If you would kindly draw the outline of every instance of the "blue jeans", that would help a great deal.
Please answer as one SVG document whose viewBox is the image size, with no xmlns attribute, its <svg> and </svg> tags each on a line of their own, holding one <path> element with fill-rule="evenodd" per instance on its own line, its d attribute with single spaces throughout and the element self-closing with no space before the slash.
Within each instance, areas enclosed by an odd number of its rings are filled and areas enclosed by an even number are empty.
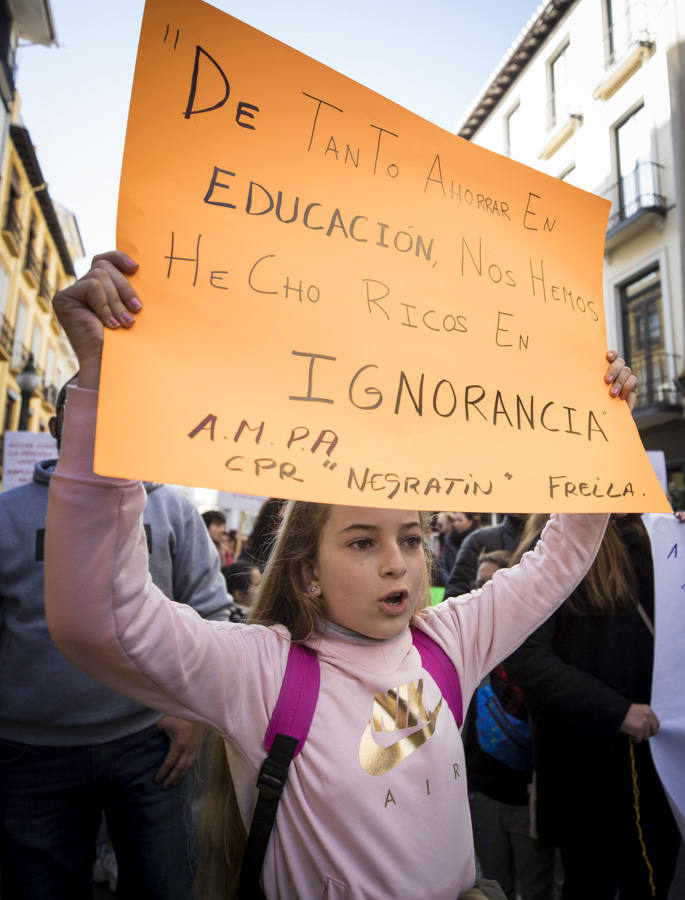
<svg viewBox="0 0 685 900">
<path fill-rule="evenodd" d="M 194 871 L 194 855 L 190 811 L 191 775 L 179 785 L 165 790 L 153 780 L 168 750 L 169 739 L 156 725 L 136 734 L 104 744 L 70 747 L 24 745 L 0 740 L 0 871 L 2 875 L 2 900 L 92 900 L 92 869 L 99 823 L 103 811 L 118 861 L 118 896 L 133 900 L 184 900 L 191 896 Z"/>
</svg>

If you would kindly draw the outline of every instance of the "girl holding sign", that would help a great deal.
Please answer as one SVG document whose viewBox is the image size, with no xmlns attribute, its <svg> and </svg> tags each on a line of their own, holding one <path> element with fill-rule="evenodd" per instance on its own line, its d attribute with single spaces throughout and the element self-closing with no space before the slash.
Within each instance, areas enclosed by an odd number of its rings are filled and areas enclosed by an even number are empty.
<svg viewBox="0 0 685 900">
<path fill-rule="evenodd" d="M 321 683 L 307 740 L 292 762 L 261 872 L 261 885 L 267 897 L 421 897 L 452 900 L 474 884 L 475 867 L 458 712 L 417 649 L 424 634 L 458 675 L 464 708 L 482 677 L 508 655 L 563 602 L 585 576 L 603 537 L 606 515 L 553 515 L 536 548 L 515 569 L 499 571 L 481 590 L 430 609 L 425 515 L 414 511 L 333 506 L 298 501 L 289 503 L 249 626 L 205 621 L 186 608 L 170 603 L 148 579 L 146 538 L 140 520 L 145 495 L 138 483 L 95 475 L 92 470 L 96 402 L 104 327 L 130 327 L 141 304 L 127 278 L 137 266 L 121 252 L 96 257 L 91 272 L 55 297 L 55 310 L 80 360 L 78 388 L 69 388 L 62 454 L 52 481 L 46 552 L 48 621 L 55 641 L 70 659 L 115 689 L 161 711 L 204 723 L 224 740 L 240 816 L 237 827 L 249 830 L 257 798 L 255 782 L 265 756 L 264 739 L 285 674 L 291 642 L 313 650 Z M 634 404 L 637 380 L 613 351 L 606 377 L 612 396 Z M 230 895 L 225 883 L 217 895 Z"/>
</svg>

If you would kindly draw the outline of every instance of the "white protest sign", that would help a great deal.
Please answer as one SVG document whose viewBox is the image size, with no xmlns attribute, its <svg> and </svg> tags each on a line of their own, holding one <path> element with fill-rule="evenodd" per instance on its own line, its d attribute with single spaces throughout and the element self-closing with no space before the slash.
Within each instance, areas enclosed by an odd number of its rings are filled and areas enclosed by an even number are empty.
<svg viewBox="0 0 685 900">
<path fill-rule="evenodd" d="M 664 493 L 668 493 L 668 481 L 665 454 L 662 450 L 653 451 L 647 450 L 647 455 L 654 469 Z"/>
<path fill-rule="evenodd" d="M 655 594 L 655 655 L 651 704 L 660 721 L 660 730 L 650 741 L 654 762 L 684 839 L 685 835 L 685 694 L 683 687 L 685 679 L 685 658 L 681 644 L 685 635 L 685 524 L 679 522 L 674 515 L 650 514 L 643 517 L 650 537 L 654 564 Z"/>
<path fill-rule="evenodd" d="M 7 490 L 31 482 L 33 478 L 33 471 L 36 463 L 47 458 L 53 458 L 57 456 L 57 447 L 55 439 L 48 433 L 38 433 L 23 431 L 6 431 L 4 436 L 2 491 Z"/>
</svg>

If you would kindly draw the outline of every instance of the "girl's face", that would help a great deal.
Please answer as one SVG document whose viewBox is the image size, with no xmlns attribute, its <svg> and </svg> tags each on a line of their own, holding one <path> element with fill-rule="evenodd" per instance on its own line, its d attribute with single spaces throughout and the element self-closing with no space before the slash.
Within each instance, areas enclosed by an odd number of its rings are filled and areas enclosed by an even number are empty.
<svg viewBox="0 0 685 900">
<path fill-rule="evenodd" d="M 392 638 L 404 630 L 416 608 L 425 575 L 425 563 L 419 514 L 414 512 L 333 506 L 320 535 L 317 557 L 307 580 L 319 586 L 327 615 L 332 621 L 368 636 L 378 638 Z"/>
</svg>

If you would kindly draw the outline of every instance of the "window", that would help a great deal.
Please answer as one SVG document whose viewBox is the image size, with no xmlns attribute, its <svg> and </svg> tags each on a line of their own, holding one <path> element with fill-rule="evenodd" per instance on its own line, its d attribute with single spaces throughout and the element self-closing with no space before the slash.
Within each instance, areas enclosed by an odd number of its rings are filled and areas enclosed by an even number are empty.
<svg viewBox="0 0 685 900">
<path fill-rule="evenodd" d="M 568 67 L 569 53 L 569 42 L 553 57 L 549 64 L 548 74 L 549 92 L 549 127 L 551 128 L 565 121 L 572 112 L 570 100 L 571 79 Z"/>
<path fill-rule="evenodd" d="M 657 205 L 658 193 L 658 167 L 651 159 L 650 133 L 646 121 L 645 106 L 641 105 L 615 128 L 615 147 L 618 177 L 618 210 L 621 220 L 629 219 L 643 208 Z"/>
<path fill-rule="evenodd" d="M 518 159 L 523 152 L 524 142 L 524 136 L 523 127 L 521 121 L 520 102 L 506 114 L 504 122 L 505 128 L 505 152 L 509 157 Z"/>
<path fill-rule="evenodd" d="M 8 192 L 8 220 L 11 211 L 16 214 L 16 206 L 17 208 L 21 196 L 20 179 L 19 175 L 15 167 L 12 165 L 10 181 Z"/>
<path fill-rule="evenodd" d="M 16 323 L 12 356 L 12 368 L 19 368 L 24 364 L 23 353 L 23 345 L 24 333 L 26 329 L 28 312 L 26 302 L 20 298 L 18 304 Z"/>
<path fill-rule="evenodd" d="M 50 294 L 49 282 L 50 256 L 50 248 L 46 241 L 43 251 L 41 266 L 39 288 L 38 295 L 45 298 L 49 298 Z"/>
<path fill-rule="evenodd" d="M 606 39 L 606 47 L 607 63 L 611 64 L 620 58 L 629 47 L 638 42 L 646 31 L 647 19 L 646 0 L 606 0 L 606 22 L 607 26 Z"/>
<path fill-rule="evenodd" d="M 6 0 L 0 3 L 0 55 L 2 58 L 2 64 L 7 74 L 11 76 L 14 71 L 15 65 L 15 41 L 13 40 L 12 29 L 13 17 L 7 5 Z M 9 81 L 9 95 L 11 98 L 11 93 L 14 86 L 13 80 L 10 76 Z"/>
<path fill-rule="evenodd" d="M 45 384 L 54 384 L 53 377 L 53 373 L 55 358 L 55 348 L 50 344 L 47 349 L 45 371 Z"/>
<path fill-rule="evenodd" d="M 34 366 L 38 366 L 42 341 L 42 330 L 39 323 L 35 322 L 33 327 L 31 348 L 31 352 L 33 355 Z"/>
<path fill-rule="evenodd" d="M 16 168 L 12 166 L 10 180 L 8 191 L 7 204 L 4 216 L 4 220 L 3 228 L 11 237 L 13 245 L 13 255 L 18 255 L 20 250 L 21 243 L 22 229 L 18 209 L 21 195 L 20 186 L 20 180 Z"/>
<path fill-rule="evenodd" d="M 638 406 L 650 405 L 670 398 L 670 384 L 668 360 L 664 339 L 660 274 L 659 265 L 655 266 L 621 286 L 621 310 L 623 325 L 624 348 L 626 359 L 636 375 L 640 386 Z"/>
<path fill-rule="evenodd" d="M 15 410 L 17 405 L 17 395 L 12 391 L 8 391 L 6 399 L 5 413 L 3 430 L 5 431 L 12 430 L 13 427 Z"/>
<path fill-rule="evenodd" d="M 4 264 L 0 263 L 0 316 L 4 316 L 6 310 L 10 278 Z"/>
</svg>

